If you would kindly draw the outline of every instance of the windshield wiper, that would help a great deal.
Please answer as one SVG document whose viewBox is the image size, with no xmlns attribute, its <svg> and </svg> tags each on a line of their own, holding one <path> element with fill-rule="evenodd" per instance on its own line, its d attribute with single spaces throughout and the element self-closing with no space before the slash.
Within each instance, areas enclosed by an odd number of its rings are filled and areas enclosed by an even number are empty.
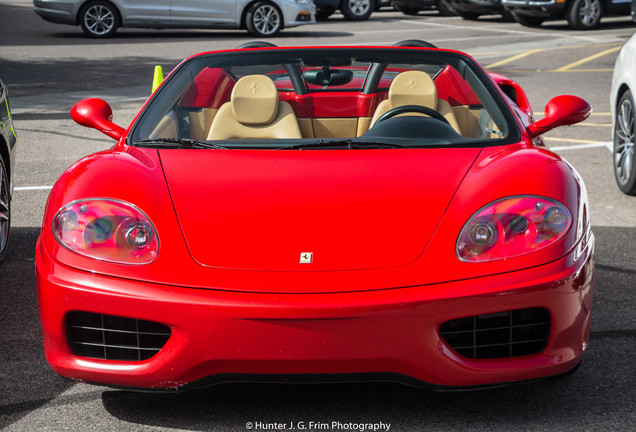
<svg viewBox="0 0 636 432">
<path fill-rule="evenodd" d="M 205 141 L 198 140 L 187 138 L 158 138 L 156 139 L 145 139 L 134 142 L 134 145 L 140 147 L 148 147 L 161 146 L 171 148 L 185 148 L 208 149 L 227 149 L 229 148 Z"/>
<path fill-rule="evenodd" d="M 404 147 L 402 145 L 376 142 L 354 141 L 350 139 L 345 140 L 335 140 L 331 141 L 321 140 L 305 143 L 299 143 L 276 148 L 276 150 L 292 150 L 297 149 L 299 150 L 311 148 L 322 148 L 339 147 L 349 149 L 366 149 L 373 148 L 377 149 L 394 148 Z"/>
</svg>

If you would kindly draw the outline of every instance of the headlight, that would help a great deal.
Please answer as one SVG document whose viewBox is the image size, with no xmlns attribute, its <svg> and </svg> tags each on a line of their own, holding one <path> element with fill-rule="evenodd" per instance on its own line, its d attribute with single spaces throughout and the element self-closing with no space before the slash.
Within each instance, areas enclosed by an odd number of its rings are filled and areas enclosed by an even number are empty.
<svg viewBox="0 0 636 432">
<path fill-rule="evenodd" d="M 510 258 L 541 250 L 555 243 L 565 235 L 572 223 L 572 215 L 566 207 L 552 199 L 536 196 L 522 196 L 502 199 L 491 203 L 474 214 L 464 226 L 457 241 L 456 252 L 460 260 L 470 262 L 485 262 Z"/>
<path fill-rule="evenodd" d="M 110 199 L 87 199 L 72 202 L 61 208 L 55 216 L 52 229 L 56 239 L 63 247 L 78 254 L 99 260 L 123 264 L 148 264 L 156 259 L 159 249 L 159 241 L 154 227 L 147 216 L 132 204 Z"/>
</svg>

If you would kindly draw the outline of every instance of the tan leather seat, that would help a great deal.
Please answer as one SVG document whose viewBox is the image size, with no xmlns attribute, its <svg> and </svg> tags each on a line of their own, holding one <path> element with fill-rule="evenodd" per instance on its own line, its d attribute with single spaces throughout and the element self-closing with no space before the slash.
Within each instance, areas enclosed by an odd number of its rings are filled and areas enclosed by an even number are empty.
<svg viewBox="0 0 636 432">
<path fill-rule="evenodd" d="M 259 138 L 269 139 L 286 138 L 301 138 L 301 132 L 295 115 L 290 105 L 278 99 L 278 92 L 272 80 L 264 75 L 250 75 L 240 78 L 233 87 L 230 101 L 223 104 L 214 118 L 207 136 L 208 140 L 242 139 Z"/>
<path fill-rule="evenodd" d="M 388 94 L 388 98 L 380 103 L 376 109 L 371 121 L 370 127 L 374 125 L 378 118 L 383 114 L 396 107 L 407 105 L 419 105 L 434 109 L 444 116 L 458 133 L 462 133 L 449 103 L 442 99 L 437 99 L 437 89 L 431 77 L 427 73 L 420 71 L 406 71 L 397 75 L 392 82 Z M 419 115 L 416 113 L 408 113 L 404 115 Z"/>
</svg>

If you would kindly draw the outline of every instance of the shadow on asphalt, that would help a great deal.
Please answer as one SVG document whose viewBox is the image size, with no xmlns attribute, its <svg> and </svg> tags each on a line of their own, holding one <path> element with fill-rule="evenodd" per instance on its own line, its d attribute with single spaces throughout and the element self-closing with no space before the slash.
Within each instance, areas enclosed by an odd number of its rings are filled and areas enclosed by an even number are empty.
<svg viewBox="0 0 636 432">
<path fill-rule="evenodd" d="M 336 384 L 226 384 L 187 393 L 140 393 L 92 387 L 83 393 L 59 396 L 74 384 L 58 377 L 47 366 L 43 354 L 35 291 L 33 259 L 39 228 L 13 228 L 9 255 L 1 267 L 0 298 L 0 375 L 2 386 L 0 397 L 0 428 L 7 426 L 50 402 L 59 407 L 100 399 L 105 410 L 114 418 L 137 425 L 207 431 L 246 430 L 246 422 L 303 422 L 308 430 L 310 421 L 321 423 L 391 423 L 393 430 L 422 430 L 423 425 L 433 430 L 546 430 L 580 430 L 627 430 L 636 420 L 633 405 L 636 395 L 633 379 L 636 373 L 636 313 L 636 297 L 633 293 L 636 282 L 636 229 L 597 227 L 597 266 L 591 344 L 580 369 L 574 373 L 533 383 L 470 392 L 437 392 L 388 383 Z"/>
<path fill-rule="evenodd" d="M 59 377 L 52 372 L 44 358 L 36 295 L 34 265 L 34 250 L 40 228 L 18 228 L 11 228 L 9 249 L 5 261 L 0 268 L 0 430 L 32 411 L 46 404 L 73 385 L 72 382 Z"/>
<path fill-rule="evenodd" d="M 617 378 L 630 372 L 627 362 L 620 365 L 600 364 L 591 351 L 586 360 L 577 372 L 544 381 L 478 391 L 444 393 L 387 383 L 312 385 L 274 384 L 225 384 L 202 391 L 180 394 L 152 394 L 121 391 L 106 391 L 102 393 L 103 406 L 113 416 L 123 421 L 154 427 L 212 431 L 245 430 L 248 422 L 280 423 L 287 424 L 303 422 L 307 429 L 310 421 L 317 423 L 389 423 L 394 430 L 586 430 L 585 424 L 597 424 L 603 415 L 617 416 L 629 422 L 629 417 L 634 418 L 631 407 L 636 391 L 632 385 Z M 623 340 L 622 347 L 626 348 L 632 341 Z M 621 350 L 616 347 L 611 354 L 618 354 Z M 605 350 L 599 343 L 595 350 Z M 622 402 L 616 405 L 617 393 Z"/>
<path fill-rule="evenodd" d="M 149 87 L 152 80 L 154 66 L 159 64 L 163 67 L 165 75 L 176 66 L 180 60 L 168 60 L 149 57 L 122 57 L 113 59 L 93 60 L 64 59 L 48 60 L 30 60 L 26 62 L 14 61 L 5 59 L 0 62 L 3 73 L 2 78 L 9 88 L 9 93 L 11 98 L 27 96 L 62 93 L 91 90 L 107 90 L 115 88 L 130 87 L 145 85 Z M 69 80 L 69 71 L 73 72 Z"/>
<path fill-rule="evenodd" d="M 310 421 L 330 424 L 334 421 L 360 423 L 377 422 L 392 423 L 394 430 L 421 430 L 425 424 L 430 430 L 629 430 L 636 420 L 633 405 L 636 395 L 633 378 L 636 374 L 636 312 L 636 297 L 633 292 L 636 284 L 636 228 L 596 227 L 595 232 L 597 261 L 591 341 L 581 366 L 577 371 L 558 377 L 530 383 L 477 391 L 457 392 L 437 392 L 388 383 L 336 384 L 225 384 L 187 393 L 159 394 L 107 390 L 102 393 L 103 406 L 113 416 L 124 421 L 148 426 L 211 431 L 246 430 L 246 422 L 291 423 L 303 422 L 307 429 Z"/>
</svg>

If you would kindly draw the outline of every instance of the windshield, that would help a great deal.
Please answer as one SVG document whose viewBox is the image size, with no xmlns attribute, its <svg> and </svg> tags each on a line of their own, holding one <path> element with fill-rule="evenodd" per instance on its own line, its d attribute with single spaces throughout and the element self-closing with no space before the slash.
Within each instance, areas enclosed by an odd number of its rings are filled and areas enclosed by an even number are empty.
<svg viewBox="0 0 636 432">
<path fill-rule="evenodd" d="M 132 129 L 128 144 L 155 147 L 224 149 L 241 148 L 264 149 L 292 149 L 334 147 L 359 148 L 405 148 L 439 146 L 477 146 L 505 144 L 519 140 L 518 127 L 496 88 L 486 75 L 470 58 L 459 53 L 440 50 L 401 48 L 320 48 L 297 49 L 273 48 L 264 49 L 202 54 L 182 63 L 153 97 Z"/>
</svg>

